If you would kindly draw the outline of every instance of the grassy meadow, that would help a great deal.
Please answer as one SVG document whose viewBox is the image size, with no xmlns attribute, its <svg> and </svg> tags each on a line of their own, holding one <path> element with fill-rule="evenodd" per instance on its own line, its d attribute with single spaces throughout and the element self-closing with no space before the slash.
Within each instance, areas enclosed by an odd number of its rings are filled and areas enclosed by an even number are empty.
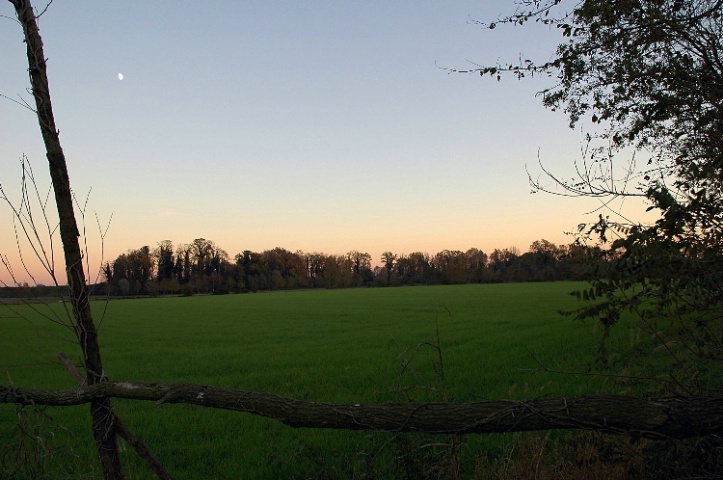
<svg viewBox="0 0 723 480">
<path fill-rule="evenodd" d="M 615 392 L 619 387 L 602 377 L 537 372 L 538 360 L 553 369 L 586 372 L 594 361 L 601 334 L 595 326 L 558 315 L 558 309 L 575 307 L 577 300 L 566 294 L 584 284 L 554 283 L 476 285 L 296 291 L 235 295 L 134 299 L 93 302 L 106 372 L 111 379 L 150 382 L 196 383 L 268 392 L 315 401 L 354 403 L 446 400 L 460 402 L 494 399 Z M 412 475 L 422 456 L 444 455 L 450 439 L 383 433 L 293 429 L 274 421 L 250 415 L 188 406 L 113 400 L 118 414 L 176 479 L 367 478 L 399 478 Z M 16 406 L 0 404 L 0 441 L 6 478 L 11 478 L 7 465 L 34 478 L 44 478 L 33 462 L 48 470 L 48 478 L 101 478 L 90 434 L 88 406 L 46 409 L 47 418 L 26 409 L 18 416 Z M 38 388 L 75 388 L 74 382 L 54 356 L 62 350 L 79 364 L 80 352 L 70 331 L 43 319 L 26 307 L 19 307 L 22 319 L 6 306 L 0 308 L 0 364 L 4 384 Z M 455 450 L 463 478 L 476 478 L 481 457 L 498 454 L 512 434 L 463 437 L 464 448 Z M 154 478 L 126 446 L 123 458 L 129 478 Z M 26 431 L 45 441 L 31 441 L 15 429 L 20 417 Z M 621 347 L 629 344 L 629 331 L 619 327 Z M 21 455 L 17 447 L 24 441 L 27 447 Z M 60 308 L 57 304 L 39 308 Z"/>
</svg>

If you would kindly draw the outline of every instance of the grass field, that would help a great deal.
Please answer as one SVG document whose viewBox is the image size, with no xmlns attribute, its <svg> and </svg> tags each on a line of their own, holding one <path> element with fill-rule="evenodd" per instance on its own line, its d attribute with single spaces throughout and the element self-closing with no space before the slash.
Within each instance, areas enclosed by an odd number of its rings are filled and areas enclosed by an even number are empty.
<svg viewBox="0 0 723 480">
<path fill-rule="evenodd" d="M 198 383 L 268 392 L 317 401 L 356 403 L 443 400 L 463 402 L 485 399 L 520 398 L 616 391 L 603 377 L 563 375 L 536 371 L 538 359 L 554 369 L 586 372 L 594 360 L 600 335 L 593 324 L 577 322 L 556 312 L 577 305 L 567 294 L 582 284 L 562 283 L 511 284 L 298 291 L 237 295 L 136 299 L 94 303 L 106 373 L 113 379 L 151 382 Z M 243 414 L 184 406 L 113 400 L 118 414 L 177 479 L 212 478 L 262 479 L 285 478 L 399 478 L 400 453 L 418 438 L 384 433 L 295 430 L 271 420 Z M 14 318 L 9 309 L 0 312 L 0 362 L 5 384 L 41 388 L 74 388 L 73 380 L 54 357 L 62 350 L 78 362 L 80 354 L 71 333 L 24 310 L 25 319 Z M 47 409 L 52 421 L 28 415 L 25 427 L 37 427 L 54 441 L 42 453 L 53 478 L 100 478 L 90 435 L 88 407 Z M 474 478 L 479 455 L 494 455 L 506 442 L 505 435 L 465 437 L 462 477 Z M 15 445 L 23 439 L 13 428 L 19 420 L 14 406 L 0 405 L 0 444 Z M 123 459 L 131 478 L 153 478 L 127 448 Z M 4 465 L 19 460 L 5 449 Z M 629 333 L 621 328 L 621 343 L 625 343 Z M 47 435 L 52 424 L 64 427 Z"/>
</svg>

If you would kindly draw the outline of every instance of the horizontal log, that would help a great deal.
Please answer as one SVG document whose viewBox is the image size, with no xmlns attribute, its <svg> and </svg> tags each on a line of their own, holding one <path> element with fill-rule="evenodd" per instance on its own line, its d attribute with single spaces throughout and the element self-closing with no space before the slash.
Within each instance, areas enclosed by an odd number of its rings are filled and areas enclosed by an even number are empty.
<svg viewBox="0 0 723 480">
<path fill-rule="evenodd" d="M 121 382 L 115 381 L 102 383 L 73 390 L 58 391 L 40 390 L 0 386 L 0 403 L 31 404 L 54 406 L 68 406 L 82 404 L 104 397 L 186 404 L 244 412 L 272 418 L 296 428 L 316 428 L 460 434 L 566 429 L 581 429 L 630 434 L 638 436 L 683 438 L 723 432 L 723 397 L 675 398 L 648 399 L 624 396 L 588 396 L 572 398 L 540 398 L 522 401 L 506 400 L 455 404 L 444 403 L 333 404 L 299 400 L 271 394 L 200 385 Z"/>
</svg>

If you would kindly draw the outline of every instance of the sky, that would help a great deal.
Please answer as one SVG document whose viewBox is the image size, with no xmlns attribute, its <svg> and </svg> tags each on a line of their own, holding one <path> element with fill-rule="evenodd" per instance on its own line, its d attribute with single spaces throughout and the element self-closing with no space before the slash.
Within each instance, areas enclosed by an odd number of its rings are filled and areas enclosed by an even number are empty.
<svg viewBox="0 0 723 480">
<path fill-rule="evenodd" d="M 549 60 L 561 38 L 558 32 L 537 25 L 482 30 L 474 21 L 494 20 L 515 8 L 511 1 L 217 1 L 55 0 L 40 19 L 53 105 L 74 193 L 84 212 L 87 252 L 93 278 L 100 264 L 132 249 L 169 239 L 176 245 L 201 237 L 214 241 L 232 257 L 245 249 L 260 252 L 274 247 L 339 255 L 354 250 L 369 252 L 377 265 L 383 251 L 402 253 L 515 247 L 524 253 L 535 239 L 567 244 L 573 239 L 564 233 L 597 218 L 597 201 L 531 193 L 527 172 L 542 173 L 538 161 L 563 178 L 572 177 L 574 162 L 580 159 L 583 131 L 570 128 L 564 114 L 544 109 L 535 93 L 555 82 L 550 78 L 496 80 L 447 70 L 517 60 L 521 54 L 540 60 Z M 20 204 L 21 157 L 29 158 L 43 199 L 50 186 L 41 135 L 33 113 L 10 99 L 30 102 L 24 42 L 9 1 L 0 4 L 0 184 L 15 207 Z M 29 278 L 18 255 L 11 207 L 0 204 L 0 252 L 23 282 Z M 48 283 L 27 245 L 21 241 L 24 262 L 36 282 Z M 53 248 L 57 271 L 62 271 L 61 244 L 54 234 Z M 8 272 L 0 268 L 0 281 L 11 282 Z"/>
</svg>

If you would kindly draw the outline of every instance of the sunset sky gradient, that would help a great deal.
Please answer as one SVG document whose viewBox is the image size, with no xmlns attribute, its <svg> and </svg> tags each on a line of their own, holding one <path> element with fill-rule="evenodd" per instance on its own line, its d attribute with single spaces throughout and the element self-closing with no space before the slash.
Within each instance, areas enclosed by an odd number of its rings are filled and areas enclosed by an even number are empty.
<svg viewBox="0 0 723 480">
<path fill-rule="evenodd" d="M 351 250 L 368 251 L 377 264 L 383 251 L 405 253 L 476 247 L 485 251 L 514 246 L 525 252 L 533 241 L 544 238 L 558 244 L 572 241 L 563 234 L 582 222 L 595 220 L 599 202 L 530 193 L 526 169 L 539 174 L 538 160 L 562 177 L 572 177 L 574 161 L 580 157 L 582 131 L 570 128 L 564 114 L 545 110 L 535 92 L 554 83 L 554 78 L 497 81 L 476 75 L 450 74 L 443 68 L 473 69 L 475 62 L 516 61 L 521 53 L 545 61 L 561 38 L 558 32 L 537 26 L 483 30 L 473 20 L 492 20 L 514 8 L 512 1 L 409 2 L 405 1 L 237 1 L 128 1 L 55 1 L 40 19 L 54 109 L 78 203 L 87 204 L 85 220 L 92 271 L 127 250 L 169 239 L 176 245 L 201 237 L 212 240 L 232 256 L 244 250 L 261 251 L 274 247 L 339 255 Z M 49 185 L 42 140 L 34 113 L 6 98 L 0 98 L 0 185 L 17 206 L 20 198 L 20 159 L 25 153 L 31 162 L 44 197 Z M 9 2 L 0 5 L 0 38 L 3 62 L 0 68 L 0 95 L 29 102 L 25 46 Z M 17 255 L 11 211 L 5 204 L 0 209 L 0 252 L 9 259 L 19 279 L 27 278 Z M 48 282 L 24 246 L 25 260 L 39 283 Z M 96 214 L 104 230 L 110 222 L 101 253 Z M 58 237 L 54 245 L 57 268 L 63 269 Z M 0 280 L 9 283 L 8 273 L 0 270 Z"/>
</svg>

